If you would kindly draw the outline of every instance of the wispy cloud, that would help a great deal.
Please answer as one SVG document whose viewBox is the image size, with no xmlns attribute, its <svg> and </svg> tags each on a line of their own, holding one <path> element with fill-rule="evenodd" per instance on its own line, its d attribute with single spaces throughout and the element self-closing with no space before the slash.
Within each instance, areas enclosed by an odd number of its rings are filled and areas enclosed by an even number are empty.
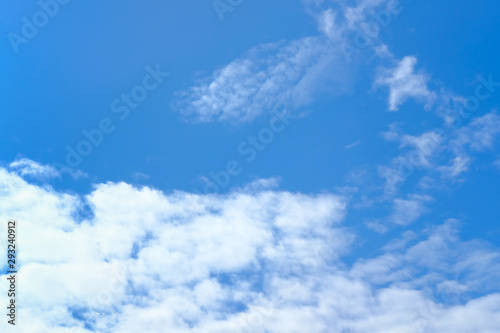
<svg viewBox="0 0 500 333">
<path fill-rule="evenodd" d="M 422 166 L 428 166 L 430 163 L 429 159 L 438 151 L 442 148 L 443 139 L 439 133 L 432 131 L 421 134 L 423 135 L 417 136 L 404 135 L 401 139 L 401 143 L 400 147 L 405 147 L 409 146 L 415 148 L 417 155 L 416 160 L 414 164 L 418 164 Z"/>
<path fill-rule="evenodd" d="M 444 177 L 450 178 L 454 178 L 461 174 L 462 173 L 468 170 L 471 160 L 469 157 L 465 156 L 457 156 L 451 160 L 451 165 L 438 167 L 440 168 L 437 169 L 442 173 Z"/>
<path fill-rule="evenodd" d="M 485 115 L 472 120 L 472 122 L 456 131 L 455 135 L 451 142 L 452 149 L 453 149 L 457 152 L 461 152 L 465 149 L 468 148 L 474 151 L 482 151 L 493 148 L 498 139 L 498 135 L 500 134 L 500 117 L 494 111 Z"/>
<path fill-rule="evenodd" d="M 250 121 L 263 113 L 275 111 L 294 110 L 309 104 L 313 101 L 315 96 L 323 92 L 338 93 L 344 89 L 344 85 L 348 79 L 347 69 L 342 65 L 341 56 L 337 48 L 324 37 L 309 37 L 293 41 L 261 45 L 252 49 L 242 57 L 232 62 L 228 65 L 214 72 L 212 76 L 203 79 L 187 91 L 178 94 L 178 100 L 174 107 L 190 118 L 200 122 L 227 121 L 236 123 Z"/>
<path fill-rule="evenodd" d="M 500 160 L 498 160 L 493 163 L 494 165 L 495 166 L 500 169 Z"/>
<path fill-rule="evenodd" d="M 141 172 L 136 172 L 132 174 L 132 179 L 136 181 L 142 181 L 150 179 L 150 176 Z"/>
<path fill-rule="evenodd" d="M 471 167 L 477 153 L 488 151 L 493 152 L 497 145 L 500 134 L 500 118 L 494 110 L 480 117 L 475 118 L 468 124 L 458 128 L 450 128 L 446 127 L 425 132 L 419 135 L 405 135 L 396 123 L 391 125 L 389 131 L 382 132 L 381 136 L 386 140 L 400 142 L 399 149 L 414 148 L 410 151 L 404 151 L 391 161 L 391 167 L 385 166 L 379 166 L 378 171 L 385 184 L 385 193 L 388 198 L 397 193 L 399 186 L 405 182 L 406 178 L 412 175 L 418 170 L 422 170 L 426 172 L 420 183 L 421 188 L 429 189 L 441 185 L 433 177 L 440 173 L 442 181 L 454 181 Z"/>
<path fill-rule="evenodd" d="M 388 131 L 381 132 L 380 134 L 383 139 L 387 141 L 395 141 L 399 139 L 400 137 L 400 133 L 399 124 L 395 123 L 393 123 L 388 125 L 389 129 Z"/>
<path fill-rule="evenodd" d="M 361 140 L 358 140 L 354 142 L 345 146 L 344 149 L 351 149 L 361 144 Z"/>
<path fill-rule="evenodd" d="M 393 212 L 389 219 L 393 223 L 401 225 L 406 225 L 410 224 L 414 222 L 428 210 L 425 206 L 425 202 L 428 202 L 432 200 L 432 198 L 428 196 L 416 195 L 409 195 L 407 199 L 394 199 L 393 206 Z"/>
<path fill-rule="evenodd" d="M 403 176 L 398 170 L 385 166 L 378 166 L 378 173 L 379 177 L 384 179 L 384 190 L 385 194 L 390 196 L 396 194 L 399 185 L 404 182 L 405 178 Z"/>
<path fill-rule="evenodd" d="M 28 176 L 32 178 L 45 180 L 48 179 L 56 178 L 60 176 L 59 172 L 54 168 L 52 166 L 40 164 L 32 160 L 25 158 L 21 158 L 11 163 L 10 167 L 13 171 L 22 176 Z"/>
<path fill-rule="evenodd" d="M 416 57 L 406 56 L 394 68 L 384 70 L 377 78 L 375 82 L 375 86 L 387 86 L 389 89 L 389 111 L 397 111 L 400 105 L 404 103 L 407 99 L 412 98 L 422 101 L 428 104 L 434 100 L 435 94 L 428 89 L 427 83 L 429 79 L 428 76 L 421 72 L 415 72 L 415 67 L 417 63 Z"/>
<path fill-rule="evenodd" d="M 494 291 L 499 285 L 498 278 L 500 274 L 500 252 L 486 244 L 476 240 L 465 242 L 460 241 L 459 235 L 460 223 L 454 219 L 449 219 L 443 224 L 428 228 L 421 233 L 407 232 L 402 237 L 391 242 L 384 248 L 385 253 L 372 259 L 361 260 L 353 266 L 352 273 L 355 277 L 367 279 L 377 284 L 395 283 L 396 281 L 409 288 L 419 288 L 424 286 L 432 291 L 438 300 L 445 304 L 456 305 L 461 303 L 468 292 L 478 291 Z M 482 271 L 484 275 L 478 275 L 473 272 Z"/>
</svg>

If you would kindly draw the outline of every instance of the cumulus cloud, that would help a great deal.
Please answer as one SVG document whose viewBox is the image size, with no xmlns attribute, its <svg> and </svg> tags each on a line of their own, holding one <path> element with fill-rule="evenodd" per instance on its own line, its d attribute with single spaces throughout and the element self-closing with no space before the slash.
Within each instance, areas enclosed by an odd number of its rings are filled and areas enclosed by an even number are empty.
<svg viewBox="0 0 500 333">
<path fill-rule="evenodd" d="M 187 330 L 193 325 L 202 331 L 213 325 L 223 325 L 228 332 L 238 329 L 238 313 L 228 314 L 228 309 L 258 307 L 262 292 L 258 292 L 259 280 L 270 284 L 270 278 L 292 274 L 292 263 L 315 257 L 316 247 L 329 247 L 331 254 L 327 260 L 333 260 L 346 250 L 353 237 L 339 226 L 344 214 L 345 199 L 332 195 L 309 196 L 284 192 L 262 191 L 252 194 L 239 192 L 226 196 L 200 196 L 178 192 L 168 196 L 148 188 L 138 189 L 124 183 L 98 185 L 85 199 L 31 185 L 17 176 L 2 169 L 0 175 L 2 184 L 1 217 L 5 220 L 14 216 L 19 219 L 20 241 L 22 248 L 20 278 L 23 282 L 23 303 L 30 318 L 46 331 L 52 331 L 58 327 L 87 325 L 91 331 L 106 331 L 111 325 L 116 332 L 131 331 L 147 322 L 151 331 Z M 94 212 L 91 218 L 82 220 L 75 217 L 85 204 Z M 205 309 L 210 309 L 211 315 L 205 317 Z M 318 270 L 327 266 L 318 262 Z M 114 325 L 118 317 L 120 325 Z"/>
<path fill-rule="evenodd" d="M 166 194 L 146 187 L 137 188 L 125 183 L 97 184 L 92 192 L 84 197 L 66 194 L 31 184 L 12 173 L 0 168 L 0 219 L 17 217 L 19 221 L 20 270 L 22 315 L 16 329 L 25 332 L 234 332 L 388 332 L 392 331 L 461 332 L 474 331 L 487 332 L 500 324 L 499 295 L 492 293 L 499 281 L 499 252 L 487 244 L 459 241 L 457 223 L 450 222 L 385 248 L 379 257 L 360 259 L 351 267 L 343 262 L 343 255 L 349 252 L 357 236 L 342 226 L 347 202 L 345 198 L 332 194 L 309 195 L 264 189 L 260 191 L 242 189 L 226 195 L 198 195 L 181 192 Z M 451 290 L 459 298 L 455 304 L 440 301 L 440 294 Z M 459 314 L 475 314 L 466 323 L 450 319 Z M 85 204 L 91 208 L 93 215 L 78 218 L 78 213 Z M 407 201 L 427 201 L 421 197 L 411 197 Z M 482 297 L 470 298 L 473 292 L 482 293 Z M 6 303 L 6 295 L 0 294 L 0 302 Z M 6 280 L 3 274 L 0 285 L 3 289 Z M 426 287 L 437 295 L 423 292 Z M 0 255 L 5 256 L 5 247 L 1 247 Z M 5 332 L 15 331 L 6 327 Z"/>
<path fill-rule="evenodd" d="M 318 93 L 324 92 L 337 93 L 345 88 L 343 85 L 348 79 L 347 69 L 342 64 L 340 51 L 324 37 L 309 37 L 289 42 L 284 42 L 261 45 L 250 50 L 247 54 L 216 71 L 210 76 L 201 80 L 187 91 L 178 94 L 178 100 L 174 107 L 189 117 L 199 122 L 226 121 L 237 123 L 250 121 L 263 113 L 272 112 L 283 112 L 283 110 L 294 110 L 309 104 Z"/>
<path fill-rule="evenodd" d="M 397 111 L 400 105 L 404 103 L 407 99 L 412 98 L 422 101 L 426 103 L 431 103 L 435 97 L 435 93 L 431 92 L 428 88 L 427 83 L 429 79 L 426 75 L 420 72 L 415 73 L 415 67 L 417 63 L 417 59 L 415 57 L 407 56 L 402 59 L 395 68 L 384 70 L 378 77 L 375 82 L 375 86 L 387 86 L 389 89 L 389 111 Z"/>
</svg>

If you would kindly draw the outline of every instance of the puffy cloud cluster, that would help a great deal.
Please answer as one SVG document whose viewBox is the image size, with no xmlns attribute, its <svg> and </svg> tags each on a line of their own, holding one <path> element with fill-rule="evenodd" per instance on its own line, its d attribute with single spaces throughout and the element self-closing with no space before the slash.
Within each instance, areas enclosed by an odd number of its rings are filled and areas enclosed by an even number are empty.
<svg viewBox="0 0 500 333">
<path fill-rule="evenodd" d="M 500 295 L 493 293 L 500 278 L 499 252 L 482 242 L 460 242 L 457 222 L 451 221 L 420 234 L 408 233 L 388 245 L 375 258 L 358 258 L 352 266 L 342 260 L 359 236 L 342 225 L 347 203 L 344 197 L 332 194 L 310 195 L 262 189 L 258 191 L 242 190 L 225 195 L 197 195 L 181 192 L 164 193 L 150 188 L 136 188 L 124 183 L 99 184 L 84 198 L 28 183 L 15 174 L 0 168 L 0 218 L 5 221 L 14 217 L 19 220 L 19 246 L 21 267 L 19 273 L 19 322 L 16 328 L 7 327 L 1 331 L 38 332 L 383 332 L 493 332 L 499 325 Z M 0 303 L 7 304 L 6 295 L 0 294 Z M 93 214 L 81 215 L 84 209 L 90 209 Z M 3 246 L 0 255 L 6 254 Z"/>
</svg>

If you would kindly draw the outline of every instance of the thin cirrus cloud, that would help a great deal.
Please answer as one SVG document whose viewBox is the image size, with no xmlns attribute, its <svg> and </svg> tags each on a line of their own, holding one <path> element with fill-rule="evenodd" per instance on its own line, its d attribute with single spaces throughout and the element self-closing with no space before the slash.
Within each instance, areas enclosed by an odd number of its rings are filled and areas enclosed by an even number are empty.
<svg viewBox="0 0 500 333">
<path fill-rule="evenodd" d="M 500 168 L 500 160 L 498 160 L 494 162 L 493 165 L 497 167 L 499 170 Z"/>
<path fill-rule="evenodd" d="M 499 294 L 494 293 L 498 286 L 500 252 L 489 244 L 475 241 L 463 242 L 459 239 L 459 223 L 453 220 L 403 239 L 395 239 L 375 257 L 360 258 L 353 264 L 344 263 L 343 256 L 350 252 L 359 236 L 341 225 L 349 203 L 344 197 L 332 194 L 310 195 L 265 189 L 248 191 L 244 189 L 222 196 L 192 194 L 181 192 L 166 194 L 146 187 L 137 188 L 125 183 L 98 184 L 86 197 L 70 195 L 31 184 L 13 173 L 0 168 L 0 179 L 3 185 L 0 203 L 2 219 L 13 213 L 19 217 L 19 243 L 22 249 L 19 277 L 23 284 L 23 313 L 31 319 L 20 323 L 22 332 L 136 332 L 140 331 L 211 332 L 295 332 L 298 327 L 307 327 L 308 332 L 375 332 L 404 331 L 448 332 L 493 331 L 500 323 Z M 92 217 L 75 218 L 86 204 L 92 209 Z M 456 320 L 456 315 L 473 312 L 478 314 L 466 320 Z M 412 197 L 408 200 L 427 201 L 426 197 Z M 0 301 L 6 301 L 6 295 L 0 295 Z M 35 221 L 47 221 L 42 226 Z M 6 255 L 3 246 L 0 255 Z M 485 296 L 473 296 L 478 292 Z"/>
<path fill-rule="evenodd" d="M 266 112 L 280 112 L 298 109 L 311 103 L 320 92 L 328 92 L 333 93 L 344 90 L 348 81 L 348 70 L 342 65 L 344 61 L 338 49 L 324 37 L 308 37 L 290 42 L 282 42 L 257 46 L 238 59 L 216 71 L 210 76 L 201 80 L 187 91 L 178 93 L 178 99 L 174 107 L 189 118 L 201 122 L 224 121 L 235 123 L 247 122 Z"/>
</svg>

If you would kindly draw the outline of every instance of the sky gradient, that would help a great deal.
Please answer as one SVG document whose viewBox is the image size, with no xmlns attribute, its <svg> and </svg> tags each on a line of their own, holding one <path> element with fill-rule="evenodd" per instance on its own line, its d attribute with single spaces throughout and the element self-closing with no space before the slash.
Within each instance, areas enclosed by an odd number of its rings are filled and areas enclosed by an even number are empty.
<svg viewBox="0 0 500 333">
<path fill-rule="evenodd" d="M 494 1 L 328 0 L 279 0 L 155 1 L 140 3 L 128 0 L 89 1 L 45 0 L 27 3 L 10 2 L 2 12 L 0 115 L 0 220 L 19 220 L 19 321 L 17 328 L 0 321 L 1 332 L 235 332 L 321 332 L 350 333 L 379 332 L 500 333 L 500 250 L 499 245 L 500 127 L 499 3 Z M 7 304 L 6 263 L 1 262 L 0 305 Z M 7 226 L 0 228 L 0 243 L 5 243 Z M 0 256 L 6 258 L 6 246 L 1 246 Z"/>
</svg>

